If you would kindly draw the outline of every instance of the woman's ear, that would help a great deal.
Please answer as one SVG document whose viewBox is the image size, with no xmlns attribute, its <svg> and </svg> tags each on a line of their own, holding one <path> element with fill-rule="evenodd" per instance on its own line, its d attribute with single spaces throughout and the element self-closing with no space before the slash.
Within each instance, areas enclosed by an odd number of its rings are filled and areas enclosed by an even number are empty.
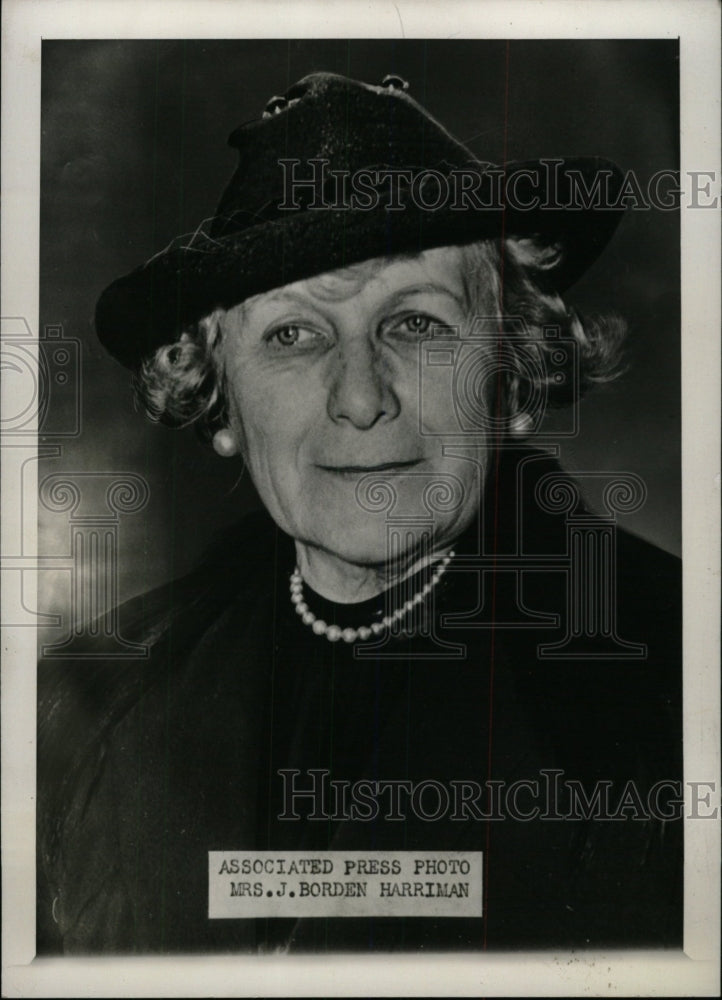
<svg viewBox="0 0 722 1000">
<path fill-rule="evenodd" d="M 231 457 L 240 453 L 240 446 L 236 434 L 229 428 L 222 428 L 214 433 L 212 440 L 213 447 L 217 454 L 223 457 Z"/>
</svg>

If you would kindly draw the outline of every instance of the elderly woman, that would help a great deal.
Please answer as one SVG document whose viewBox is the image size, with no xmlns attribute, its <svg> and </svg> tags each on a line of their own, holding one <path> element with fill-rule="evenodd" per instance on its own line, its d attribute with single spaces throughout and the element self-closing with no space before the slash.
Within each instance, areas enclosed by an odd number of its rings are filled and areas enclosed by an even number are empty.
<svg viewBox="0 0 722 1000">
<path fill-rule="evenodd" d="M 574 507 L 576 522 L 612 541 L 594 568 L 600 628 L 570 598 L 573 556 L 567 508 L 555 506 L 555 485 L 574 490 L 550 455 L 527 447 L 548 406 L 573 404 L 588 385 L 614 377 L 623 327 L 619 319 L 580 319 L 559 297 L 609 241 L 620 216 L 618 169 L 603 160 L 559 161 L 552 178 L 542 164 L 481 165 L 411 97 L 396 76 L 376 87 L 321 72 L 303 79 L 230 137 L 241 159 L 212 221 L 104 291 L 95 319 L 103 345 L 134 373 L 139 396 L 153 420 L 201 429 L 221 457 L 244 462 L 266 510 L 243 521 L 194 573 L 121 608 L 122 633 L 150 650 L 135 663 L 92 660 L 41 669 L 38 927 L 41 950 L 142 952 L 228 950 L 369 950 L 671 945 L 680 943 L 681 838 L 669 804 L 680 770 L 678 568 L 668 556 Z M 372 860 L 382 851 L 482 852 L 484 881 L 473 910 L 442 916 L 419 905 L 413 916 L 298 916 L 293 908 L 217 919 L 209 911 L 209 851 L 359 851 Z M 605 202 L 570 211 L 575 190 L 602 178 Z M 613 797 L 599 813 L 600 788 Z"/>
</svg>

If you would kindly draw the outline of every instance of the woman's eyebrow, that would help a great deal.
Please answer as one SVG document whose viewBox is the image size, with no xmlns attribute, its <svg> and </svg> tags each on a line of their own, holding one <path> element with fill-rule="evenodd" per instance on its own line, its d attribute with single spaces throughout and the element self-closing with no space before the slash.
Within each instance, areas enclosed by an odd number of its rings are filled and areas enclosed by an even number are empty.
<svg viewBox="0 0 722 1000">
<path fill-rule="evenodd" d="M 465 301 L 463 297 L 444 285 L 430 282 L 410 286 L 399 289 L 390 296 L 387 302 L 392 303 L 414 294 L 425 293 L 442 294 L 452 299 L 461 309 L 465 308 Z"/>
<path fill-rule="evenodd" d="M 460 309 L 465 309 L 466 303 L 462 295 L 456 293 L 446 286 L 435 282 L 426 282 L 402 287 L 394 291 L 387 297 L 383 297 L 383 306 L 387 307 L 406 298 L 415 294 L 441 294 L 453 300 Z M 281 288 L 263 296 L 264 301 L 268 304 L 290 302 L 313 307 L 315 298 L 324 304 L 328 301 L 341 301 L 353 297 L 359 293 L 359 289 L 349 290 L 348 295 L 324 296 L 316 296 L 286 288 Z"/>
<path fill-rule="evenodd" d="M 258 304 L 271 303 L 279 301 L 291 301 L 305 304 L 309 304 L 309 296 L 303 294 L 290 289 L 281 288 L 259 296 L 259 300 Z"/>
</svg>

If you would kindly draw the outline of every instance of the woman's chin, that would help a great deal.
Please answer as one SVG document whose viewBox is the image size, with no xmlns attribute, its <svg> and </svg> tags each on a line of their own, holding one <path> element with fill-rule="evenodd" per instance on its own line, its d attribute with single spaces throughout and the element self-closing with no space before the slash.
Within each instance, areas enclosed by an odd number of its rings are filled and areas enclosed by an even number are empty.
<svg viewBox="0 0 722 1000">
<path fill-rule="evenodd" d="M 385 522 L 380 526 L 374 525 L 364 526 L 350 523 L 331 530 L 315 543 L 321 549 L 340 560 L 359 566 L 377 566 L 389 564 L 417 555 L 423 548 L 428 546 L 428 535 L 424 528 L 406 524 L 392 525 Z"/>
</svg>

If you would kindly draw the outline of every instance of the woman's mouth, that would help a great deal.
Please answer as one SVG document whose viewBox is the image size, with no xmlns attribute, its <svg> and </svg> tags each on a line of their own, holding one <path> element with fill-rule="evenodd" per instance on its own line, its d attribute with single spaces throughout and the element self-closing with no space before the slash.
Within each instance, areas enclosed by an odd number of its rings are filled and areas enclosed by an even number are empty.
<svg viewBox="0 0 722 1000">
<path fill-rule="evenodd" d="M 318 464 L 319 468 L 333 474 L 345 476 L 355 476 L 386 472 L 401 472 L 413 468 L 422 462 L 421 458 L 405 460 L 392 460 L 387 462 L 368 464 L 354 464 L 350 465 L 334 464 Z"/>
</svg>

